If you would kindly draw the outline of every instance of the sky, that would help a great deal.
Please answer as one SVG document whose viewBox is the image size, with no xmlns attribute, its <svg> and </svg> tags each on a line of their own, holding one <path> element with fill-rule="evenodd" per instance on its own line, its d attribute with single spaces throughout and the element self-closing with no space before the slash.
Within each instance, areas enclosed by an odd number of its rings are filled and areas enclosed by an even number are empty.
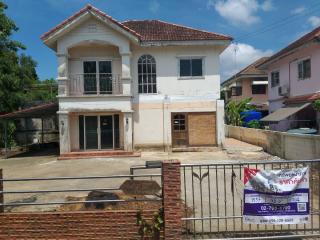
<svg viewBox="0 0 320 240">
<path fill-rule="evenodd" d="M 23 43 L 27 48 L 24 52 L 32 57 L 37 63 L 37 72 L 40 79 L 56 78 L 57 72 L 57 60 L 54 51 L 45 46 L 40 39 L 41 35 L 52 28 L 89 3 L 120 21 L 135 19 L 157 19 L 232 36 L 234 40 L 230 46 L 220 56 L 221 68 L 221 79 L 224 80 L 262 56 L 269 56 L 278 51 L 293 41 L 320 25 L 320 0 L 198 0 L 3 0 L 9 6 L 5 13 L 13 20 L 19 28 L 18 32 L 14 33 L 13 38 Z"/>
</svg>

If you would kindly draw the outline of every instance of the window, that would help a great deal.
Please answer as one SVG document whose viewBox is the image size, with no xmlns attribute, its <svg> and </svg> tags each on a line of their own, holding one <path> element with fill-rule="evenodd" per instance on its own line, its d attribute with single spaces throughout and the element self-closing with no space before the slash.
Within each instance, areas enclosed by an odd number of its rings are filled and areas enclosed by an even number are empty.
<svg viewBox="0 0 320 240">
<path fill-rule="evenodd" d="M 271 87 L 274 87 L 279 86 L 280 81 L 279 80 L 279 71 L 275 71 L 277 72 L 272 72 L 271 75 Z"/>
<path fill-rule="evenodd" d="M 266 94 L 266 85 L 252 85 L 252 94 Z"/>
<path fill-rule="evenodd" d="M 186 123 L 185 114 L 176 114 L 174 115 L 173 124 L 173 130 L 176 131 L 185 131 L 186 129 Z"/>
<path fill-rule="evenodd" d="M 309 59 L 305 59 L 307 60 L 303 60 L 299 62 L 298 63 L 298 76 L 299 80 L 302 80 L 307 79 L 311 77 L 311 60 Z"/>
<path fill-rule="evenodd" d="M 180 77 L 199 77 L 203 76 L 203 59 L 201 58 L 193 58 L 185 59 L 185 58 L 179 60 L 179 65 Z"/>
<path fill-rule="evenodd" d="M 139 58 L 138 63 L 138 92 L 141 93 L 157 93 L 156 72 L 156 63 L 154 58 L 150 55 L 144 55 Z"/>
<path fill-rule="evenodd" d="M 231 96 L 241 96 L 242 94 L 242 87 L 238 86 L 239 87 L 231 87 Z"/>
<path fill-rule="evenodd" d="M 97 94 L 97 91 L 97 90 L 99 86 L 99 90 L 98 92 L 101 94 L 111 94 L 113 89 L 112 88 L 112 67 L 111 61 L 84 61 L 83 64 L 84 93 L 87 94 Z"/>
</svg>

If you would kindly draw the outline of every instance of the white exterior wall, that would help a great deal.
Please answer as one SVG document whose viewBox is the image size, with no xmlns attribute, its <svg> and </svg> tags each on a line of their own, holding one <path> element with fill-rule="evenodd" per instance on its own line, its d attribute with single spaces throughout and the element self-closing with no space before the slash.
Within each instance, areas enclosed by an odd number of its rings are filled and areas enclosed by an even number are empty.
<svg viewBox="0 0 320 240">
<path fill-rule="evenodd" d="M 133 79 L 133 86 L 134 134 L 134 145 L 139 146 L 162 147 L 165 149 L 171 145 L 172 136 L 171 135 L 171 112 L 216 112 L 217 108 L 217 100 L 220 96 L 219 52 L 214 47 L 204 46 L 186 46 L 180 47 L 176 46 L 174 47 L 153 47 L 155 48 L 145 47 L 135 48 L 132 55 L 131 68 Z M 139 57 L 145 54 L 150 54 L 155 58 L 157 75 L 157 94 L 138 94 L 138 83 L 137 64 Z M 188 79 L 179 79 L 179 57 L 191 57 L 203 57 L 203 77 Z M 218 129 L 223 129 L 224 119 L 218 116 L 224 115 L 224 109 L 219 107 L 219 114 L 217 114 L 216 124 Z M 219 134 L 217 130 L 217 142 L 219 145 L 223 142 L 224 134 Z"/>
<path fill-rule="evenodd" d="M 131 41 L 121 33 L 112 29 L 104 24 L 91 17 L 87 17 L 79 26 L 59 38 L 57 42 L 58 68 L 58 75 L 59 87 L 69 80 L 68 75 L 83 74 L 83 60 L 111 60 L 113 73 L 121 75 L 124 89 L 122 96 L 83 96 L 79 97 L 63 95 L 59 93 L 59 110 L 63 115 L 77 113 L 123 112 L 121 121 L 123 132 L 123 142 L 125 149 L 130 150 L 132 145 L 144 145 L 167 146 L 171 144 L 171 112 L 217 112 L 217 143 L 221 144 L 225 135 L 220 132 L 224 129 L 223 108 L 217 101 L 220 95 L 219 55 L 221 51 L 221 45 L 216 47 L 211 45 L 191 46 L 141 47 Z M 137 66 L 138 58 L 144 54 L 150 54 L 155 58 L 157 75 L 157 94 L 138 94 L 138 85 Z M 203 57 L 203 77 L 188 79 L 179 79 L 179 57 Z M 62 152 L 78 148 L 77 142 L 74 138 L 77 134 L 77 121 L 71 116 L 68 121 L 72 126 L 66 139 L 59 141 L 64 143 L 68 142 L 71 134 L 72 140 L 68 147 L 63 147 Z"/>
</svg>

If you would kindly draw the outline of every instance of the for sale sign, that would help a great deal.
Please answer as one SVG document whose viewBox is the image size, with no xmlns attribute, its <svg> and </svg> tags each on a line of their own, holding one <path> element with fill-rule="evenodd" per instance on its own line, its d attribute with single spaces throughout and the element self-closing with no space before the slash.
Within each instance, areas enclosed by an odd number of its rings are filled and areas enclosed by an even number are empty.
<svg viewBox="0 0 320 240">
<path fill-rule="evenodd" d="M 244 170 L 244 202 L 243 219 L 244 223 L 261 224 L 296 224 L 307 223 L 309 220 L 309 171 L 308 166 L 304 168 L 287 169 L 277 170 L 262 170 L 246 168 Z"/>
</svg>

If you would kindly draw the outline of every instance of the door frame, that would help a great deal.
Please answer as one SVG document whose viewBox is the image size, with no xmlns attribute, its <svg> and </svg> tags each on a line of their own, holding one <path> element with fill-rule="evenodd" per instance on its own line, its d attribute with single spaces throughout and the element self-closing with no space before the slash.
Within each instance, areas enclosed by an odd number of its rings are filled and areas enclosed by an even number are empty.
<svg viewBox="0 0 320 240">
<path fill-rule="evenodd" d="M 174 131 L 175 133 L 173 121 L 173 116 L 177 114 L 181 114 L 185 116 L 185 124 L 186 140 L 186 145 L 181 145 L 179 146 L 184 146 L 188 147 L 189 145 L 189 134 L 188 117 L 188 112 L 171 112 L 171 140 L 172 144 L 171 142 L 172 147 L 179 147 L 178 145 L 174 145 L 174 140 L 173 142 L 174 136 Z"/>
<path fill-rule="evenodd" d="M 83 138 L 84 136 L 83 143 L 83 151 L 85 151 L 90 150 L 88 151 L 94 150 L 98 151 L 105 150 L 115 150 L 115 132 L 114 115 L 121 115 L 118 113 L 103 113 L 99 114 L 93 113 L 87 113 L 85 114 L 79 114 L 78 116 L 82 115 L 83 117 L 83 133 L 84 131 Z M 96 149 L 87 149 L 86 146 L 86 126 L 85 122 L 86 124 L 85 118 L 86 120 L 86 116 L 96 116 L 97 118 L 98 123 L 97 124 L 97 130 L 98 144 L 98 148 Z M 112 138 L 113 143 L 113 147 L 111 148 L 102 149 L 101 146 L 101 124 L 100 117 L 102 116 L 112 116 L 112 126 L 113 140 Z"/>
</svg>

